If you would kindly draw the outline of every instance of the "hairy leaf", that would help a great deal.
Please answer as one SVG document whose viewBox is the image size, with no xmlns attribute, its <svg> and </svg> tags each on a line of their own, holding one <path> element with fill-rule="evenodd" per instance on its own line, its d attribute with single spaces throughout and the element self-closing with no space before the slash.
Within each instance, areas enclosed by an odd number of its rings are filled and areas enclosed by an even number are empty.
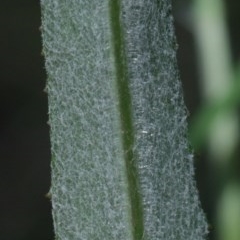
<svg viewBox="0 0 240 240">
<path fill-rule="evenodd" d="M 193 158 L 186 139 L 186 111 L 183 100 L 176 62 L 176 46 L 170 0 L 87 0 L 42 0 L 43 47 L 46 58 L 46 68 L 48 76 L 47 88 L 49 96 L 49 118 L 51 127 L 52 161 L 52 184 L 51 188 L 54 223 L 56 238 L 60 240 L 84 239 L 161 240 L 203 240 L 207 231 L 205 219 L 199 203 L 194 177 Z"/>
</svg>

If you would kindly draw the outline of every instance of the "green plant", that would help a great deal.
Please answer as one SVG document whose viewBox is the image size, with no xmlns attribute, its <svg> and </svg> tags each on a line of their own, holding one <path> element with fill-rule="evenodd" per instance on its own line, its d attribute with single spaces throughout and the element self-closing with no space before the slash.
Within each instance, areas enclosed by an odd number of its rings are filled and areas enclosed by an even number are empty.
<svg viewBox="0 0 240 240">
<path fill-rule="evenodd" d="M 197 240 L 204 239 L 207 229 L 204 215 L 200 207 L 194 180 L 193 157 L 186 138 L 187 128 L 185 107 L 183 101 L 176 60 L 176 43 L 171 12 L 171 3 L 167 0 L 140 1 L 126 0 L 107 1 L 41 0 L 42 14 L 43 43 L 48 79 L 47 88 L 49 99 L 49 119 L 51 127 L 52 161 L 52 183 L 51 190 L 55 233 L 57 239 L 114 239 L 133 240 L 148 239 Z"/>
<path fill-rule="evenodd" d="M 238 167 L 239 157 L 236 153 L 239 145 L 239 115 L 237 109 L 239 106 L 240 77 L 239 79 L 239 62 L 237 68 L 232 63 L 226 17 L 225 2 L 222 0 L 216 0 L 212 1 L 206 0 L 193 0 L 194 18 L 194 29 L 199 55 L 199 64 L 201 68 L 201 92 L 204 105 L 192 125 L 191 137 L 193 145 L 199 149 L 204 142 L 207 146 L 207 151 L 208 159 L 207 166 L 210 177 L 206 173 L 206 178 L 211 179 L 212 188 L 215 192 L 214 196 L 211 196 L 210 206 L 214 215 L 210 220 L 215 229 L 213 239 L 224 240 L 236 240 L 240 239 L 240 230 L 238 224 L 240 220 L 240 193 L 239 191 L 240 187 Z"/>
</svg>

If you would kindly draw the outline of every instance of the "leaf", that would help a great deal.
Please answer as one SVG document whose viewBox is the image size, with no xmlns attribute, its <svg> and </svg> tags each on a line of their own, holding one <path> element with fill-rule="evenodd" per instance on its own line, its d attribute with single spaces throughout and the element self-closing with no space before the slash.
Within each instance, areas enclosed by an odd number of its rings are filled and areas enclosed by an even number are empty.
<svg viewBox="0 0 240 240">
<path fill-rule="evenodd" d="M 47 88 L 49 97 L 49 119 L 51 127 L 52 160 L 52 184 L 51 189 L 54 224 L 56 238 L 62 240 L 69 239 L 112 239 L 132 240 L 141 239 L 170 239 L 198 240 L 203 239 L 207 232 L 207 226 L 204 215 L 200 207 L 194 179 L 193 159 L 186 138 L 186 110 L 183 102 L 181 86 L 179 80 L 176 59 L 176 45 L 170 1 L 124 0 L 109 1 L 41 0 L 42 11 L 43 45 L 46 58 L 45 63 L 48 76 Z"/>
</svg>

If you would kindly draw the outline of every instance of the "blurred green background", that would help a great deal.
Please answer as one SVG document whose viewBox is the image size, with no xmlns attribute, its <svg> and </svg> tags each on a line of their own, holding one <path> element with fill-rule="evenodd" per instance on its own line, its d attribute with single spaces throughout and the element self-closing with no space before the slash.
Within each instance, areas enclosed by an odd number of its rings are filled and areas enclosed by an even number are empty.
<svg viewBox="0 0 240 240">
<path fill-rule="evenodd" d="M 177 37 L 179 45 L 178 57 L 181 79 L 183 83 L 185 101 L 189 111 L 189 137 L 196 153 L 195 161 L 197 184 L 202 205 L 209 222 L 209 240 L 240 240 L 240 172 L 239 115 L 240 85 L 240 14 L 240 1 L 232 0 L 173 0 L 173 10 Z M 39 30 L 41 17 L 39 0 L 2 0 L 0 10 L 0 22 L 1 26 L 0 39 L 1 60 L 0 83 L 0 108 L 1 112 L 0 137 L 0 184 L 1 188 L 0 217 L 0 240 L 7 240 L 50 240 L 54 238 L 53 231 L 50 202 L 45 196 L 50 186 L 50 155 L 49 128 L 47 124 L 47 96 L 43 91 L 46 80 L 43 57 L 41 55 L 41 34 Z"/>
</svg>

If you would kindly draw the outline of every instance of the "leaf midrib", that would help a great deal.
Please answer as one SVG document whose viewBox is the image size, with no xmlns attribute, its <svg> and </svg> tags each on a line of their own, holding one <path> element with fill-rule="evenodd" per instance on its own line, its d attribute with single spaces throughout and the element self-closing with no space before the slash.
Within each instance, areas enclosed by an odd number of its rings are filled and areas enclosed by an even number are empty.
<svg viewBox="0 0 240 240">
<path fill-rule="evenodd" d="M 110 0 L 109 3 L 112 43 L 116 76 L 116 82 L 118 103 L 118 109 L 120 118 L 121 130 L 121 137 L 122 145 L 124 152 L 124 158 L 126 170 L 127 180 L 128 197 L 130 202 L 131 214 L 131 229 L 134 240 L 138 240 L 142 238 L 143 234 L 143 212 L 141 198 L 139 188 L 139 178 L 135 160 L 133 152 L 134 136 L 131 103 L 131 95 L 129 85 L 129 80 L 127 68 L 127 60 L 125 50 L 124 34 L 123 25 L 121 22 L 121 0 Z"/>
</svg>

